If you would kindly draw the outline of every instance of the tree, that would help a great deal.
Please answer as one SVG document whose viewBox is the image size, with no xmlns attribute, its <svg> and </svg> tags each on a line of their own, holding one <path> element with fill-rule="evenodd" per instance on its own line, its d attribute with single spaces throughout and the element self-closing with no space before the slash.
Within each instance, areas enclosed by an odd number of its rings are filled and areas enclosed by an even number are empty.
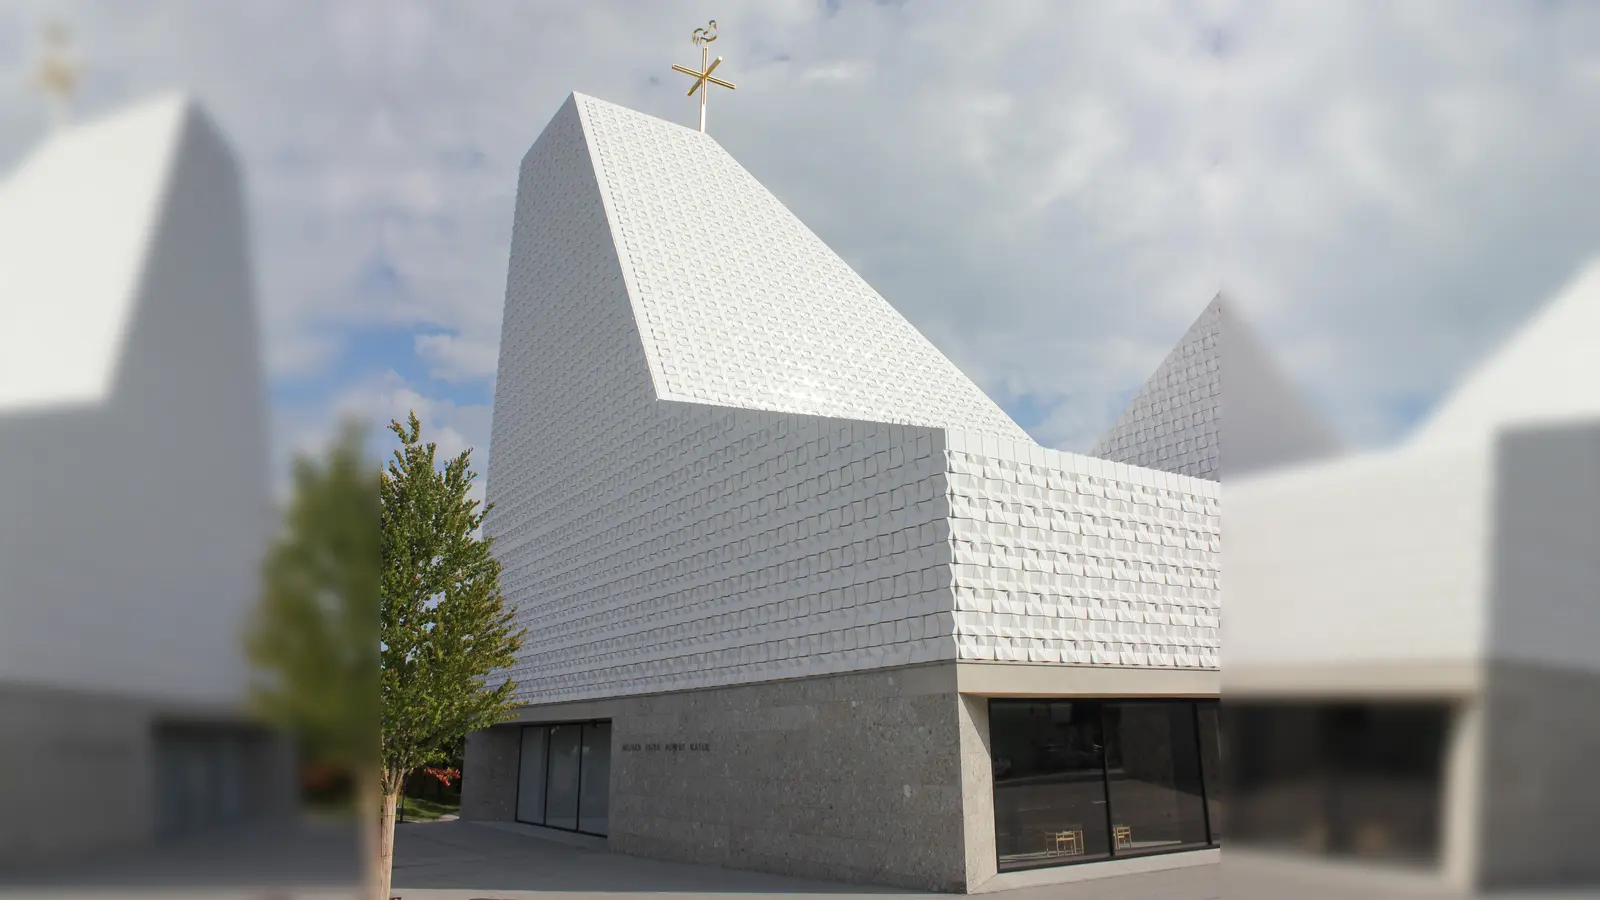
<svg viewBox="0 0 1600 900">
<path fill-rule="evenodd" d="M 362 426 L 348 421 L 323 460 L 300 456 L 293 465 L 292 492 L 280 529 L 263 561 L 261 596 L 245 643 L 253 667 L 252 700 L 263 717 L 294 738 L 309 760 L 349 773 L 370 810 L 377 802 L 379 645 L 378 634 L 380 552 L 377 524 L 380 478 L 363 451 Z M 376 840 L 369 815 L 359 821 L 368 840 Z"/>
<path fill-rule="evenodd" d="M 382 807 L 379 876 L 385 898 L 390 884 L 396 806 L 409 774 L 425 766 L 447 763 L 456 744 L 468 732 L 496 724 L 509 716 L 514 683 L 503 674 L 513 663 L 522 638 L 504 604 L 499 585 L 500 565 L 490 552 L 491 540 L 480 536 L 480 526 L 490 508 L 467 496 L 477 474 L 470 469 L 470 448 L 438 467 L 435 443 L 422 443 L 420 423 L 413 411 L 406 426 L 392 420 L 389 429 L 401 440 L 382 477 L 380 668 Z"/>
</svg>

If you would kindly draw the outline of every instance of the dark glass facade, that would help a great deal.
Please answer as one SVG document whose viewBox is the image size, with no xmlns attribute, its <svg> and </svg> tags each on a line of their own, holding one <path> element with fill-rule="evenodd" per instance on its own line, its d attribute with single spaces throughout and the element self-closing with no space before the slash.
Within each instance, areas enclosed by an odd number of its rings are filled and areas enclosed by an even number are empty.
<svg viewBox="0 0 1600 900">
<path fill-rule="evenodd" d="M 1220 752 L 1216 701 L 1183 700 L 994 700 L 990 701 L 990 742 L 993 765 L 998 862 L 1001 871 L 1202 848 L 1215 844 L 1220 833 L 1212 824 L 1220 809 L 1217 787 Z"/>
<path fill-rule="evenodd" d="M 1440 853 L 1445 752 L 1452 721 L 1450 707 L 1440 702 L 1259 702 L 1229 703 L 1224 716 L 1224 738 L 1236 751 L 1228 755 L 1228 791 L 1236 800 L 1230 835 L 1240 843 L 1321 854 L 1408 863 L 1436 863 Z"/>
<path fill-rule="evenodd" d="M 521 733 L 516 820 L 525 823 L 602 836 L 609 834 L 608 798 L 611 752 L 611 722 L 600 721 L 521 727 Z"/>
</svg>

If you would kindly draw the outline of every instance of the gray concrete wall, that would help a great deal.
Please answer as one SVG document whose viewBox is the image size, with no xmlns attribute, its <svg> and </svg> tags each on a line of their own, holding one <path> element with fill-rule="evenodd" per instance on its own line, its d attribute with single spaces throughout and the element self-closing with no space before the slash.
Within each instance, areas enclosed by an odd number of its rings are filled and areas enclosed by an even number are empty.
<svg viewBox="0 0 1600 900">
<path fill-rule="evenodd" d="M 989 697 L 962 694 L 960 698 L 960 749 L 961 753 L 966 875 L 968 890 L 975 889 L 996 876 L 998 871 L 995 832 L 993 765 L 989 727 Z"/>
<path fill-rule="evenodd" d="M 610 700 L 605 706 L 613 727 L 609 847 L 614 851 L 664 859 L 855 882 L 960 892 L 966 890 L 969 852 L 963 812 L 963 753 L 976 737 L 959 709 L 954 664 L 937 664 Z M 504 726 L 468 736 L 461 816 L 470 819 L 513 819 L 518 751 L 516 726 Z M 570 705 L 524 710 L 519 722 L 570 720 Z M 987 872 L 993 873 L 992 823 L 988 824 Z"/>
<path fill-rule="evenodd" d="M 504 725 L 467 734 L 462 772 L 460 817 L 465 820 L 494 821 L 514 821 L 520 746 L 520 726 Z"/>
<path fill-rule="evenodd" d="M 1483 887 L 1579 884 L 1600 884 L 1600 678 L 1600 674 L 1520 663 L 1499 662 L 1490 666 L 1484 707 L 1482 789 L 1478 810 L 1477 882 Z"/>
<path fill-rule="evenodd" d="M 788 874 L 956 892 L 966 888 L 958 703 L 952 665 L 934 665 L 622 700 L 614 726 L 611 848 L 620 852 Z M 705 750 L 649 749 L 674 743 L 709 745 Z"/>
<path fill-rule="evenodd" d="M 97 859 L 109 852 L 143 849 L 170 837 L 182 838 L 237 822 L 267 822 L 289 818 L 299 809 L 294 746 L 278 734 L 251 727 L 241 716 L 123 696 L 0 683 L 0 773 L 0 809 L 11 811 L 0 819 L 0 870 Z M 164 750 L 175 730 L 203 743 L 207 749 L 236 764 L 231 789 L 213 783 L 195 802 L 210 805 L 203 820 L 177 823 L 177 833 L 163 833 L 162 804 Z"/>
<path fill-rule="evenodd" d="M 0 869 L 67 860 L 86 853 L 137 847 L 155 838 L 149 720 L 145 711 L 115 698 L 86 696 L 79 693 L 0 684 L 0 787 L 0 808 L 10 811 L 0 818 Z"/>
<path fill-rule="evenodd" d="M 1482 793 L 1479 804 L 1477 880 L 1485 886 L 1600 883 L 1600 635 L 1600 423 L 1589 422 L 1524 428 L 1502 434 L 1496 444 L 1488 664 L 1482 722 Z"/>
</svg>

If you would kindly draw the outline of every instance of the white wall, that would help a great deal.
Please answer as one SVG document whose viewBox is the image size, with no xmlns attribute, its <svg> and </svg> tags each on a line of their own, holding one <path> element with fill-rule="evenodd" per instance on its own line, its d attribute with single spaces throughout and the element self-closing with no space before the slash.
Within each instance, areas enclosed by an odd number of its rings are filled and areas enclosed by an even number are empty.
<svg viewBox="0 0 1600 900">
<path fill-rule="evenodd" d="M 949 452 L 953 565 L 957 640 L 961 659 L 1175 668 L 1217 668 L 1220 639 L 1220 486 L 1213 482 L 996 439 L 952 433 Z"/>
<path fill-rule="evenodd" d="M 172 701 L 227 702 L 238 698 L 247 674 L 240 641 L 246 616 L 258 596 L 258 566 L 268 521 L 264 413 L 241 179 L 232 155 L 207 118 L 192 106 L 180 106 L 166 122 L 172 133 L 152 136 L 172 145 L 160 203 L 132 295 L 131 325 L 117 350 L 111 394 L 97 404 L 0 415 L 0 680 L 127 693 Z M 77 265 L 95 266 L 95 247 L 85 247 Z M 95 216 L 92 204 L 77 214 Z"/>
<path fill-rule="evenodd" d="M 954 657 L 951 633 L 941 438 L 937 429 L 873 424 L 658 400 L 575 104 L 569 102 L 525 158 L 519 184 L 487 489 L 495 508 L 485 526 L 504 565 L 502 585 L 528 635 L 513 674 L 524 702 L 571 700 L 860 669 Z"/>
<path fill-rule="evenodd" d="M 1463 450 L 1439 453 L 1376 455 L 1344 459 L 1228 483 L 1228 511 L 1223 537 L 1227 610 L 1224 622 L 1225 671 L 1260 665 L 1472 661 L 1480 658 L 1485 645 L 1486 589 L 1490 543 L 1489 457 L 1483 451 Z"/>
<path fill-rule="evenodd" d="M 580 119 L 657 398 L 725 407 L 953 428 L 1027 441 L 1026 433 L 709 135 L 583 95 L 575 95 L 557 118 L 575 113 Z"/>
<path fill-rule="evenodd" d="M 708 137 L 575 94 L 523 159 L 513 236 L 487 490 L 494 509 L 485 527 L 503 564 L 502 586 L 528 636 L 512 673 L 522 702 L 568 701 L 957 659 L 1006 660 L 1127 666 L 1216 668 L 1218 487 L 1212 483 L 1039 448 Z M 709 256 L 695 248 L 715 232 L 718 246 Z"/>
</svg>

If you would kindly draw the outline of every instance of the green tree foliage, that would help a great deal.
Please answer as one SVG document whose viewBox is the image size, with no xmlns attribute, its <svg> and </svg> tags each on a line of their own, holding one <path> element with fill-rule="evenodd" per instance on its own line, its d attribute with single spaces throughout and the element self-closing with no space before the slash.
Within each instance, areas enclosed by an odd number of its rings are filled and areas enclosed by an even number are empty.
<svg viewBox="0 0 1600 900">
<path fill-rule="evenodd" d="M 509 716 L 514 685 L 505 674 L 521 645 L 522 631 L 515 629 L 499 589 L 500 567 L 479 529 L 489 508 L 467 496 L 477 474 L 470 469 L 470 449 L 438 466 L 435 443 L 422 443 L 420 422 L 412 412 L 406 425 L 391 421 L 390 428 L 400 442 L 383 475 L 381 490 L 381 752 L 382 789 L 385 796 L 380 871 L 387 891 L 395 804 L 408 776 L 419 767 L 446 762 L 464 734 L 502 722 Z"/>
<path fill-rule="evenodd" d="M 349 422 L 324 459 L 298 458 L 294 464 L 291 497 L 280 529 L 263 564 L 262 595 L 245 645 L 254 669 L 253 702 L 264 717 L 296 739 L 311 760 L 351 773 L 356 779 L 375 774 L 378 758 L 378 690 L 379 534 L 375 526 L 379 507 L 379 475 L 363 452 L 361 427 Z"/>
</svg>

